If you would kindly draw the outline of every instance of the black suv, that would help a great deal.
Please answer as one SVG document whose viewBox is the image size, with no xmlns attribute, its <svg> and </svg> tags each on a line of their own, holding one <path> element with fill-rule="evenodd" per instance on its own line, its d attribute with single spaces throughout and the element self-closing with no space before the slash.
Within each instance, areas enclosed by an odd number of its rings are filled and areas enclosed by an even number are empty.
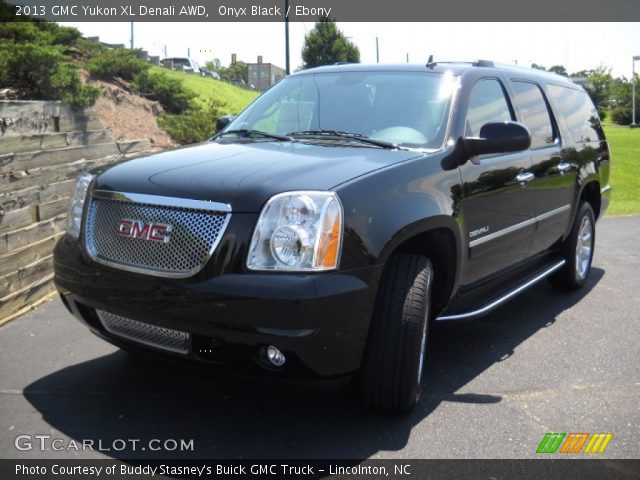
<svg viewBox="0 0 640 480">
<path fill-rule="evenodd" d="M 609 204 L 609 151 L 596 110 L 583 89 L 563 76 L 480 61 L 473 63 L 430 63 L 426 65 L 339 65 L 307 70 L 286 78 L 257 99 L 209 142 L 129 161 L 79 177 L 67 234 L 56 244 L 55 281 L 67 308 L 97 335 L 125 349 L 157 352 L 223 366 L 225 371 L 257 371 L 271 376 L 332 378 L 356 373 L 367 405 L 386 411 L 409 411 L 418 401 L 429 324 L 482 316 L 544 277 L 565 290 L 581 287 L 590 271 L 595 239 L 595 222 Z"/>
</svg>

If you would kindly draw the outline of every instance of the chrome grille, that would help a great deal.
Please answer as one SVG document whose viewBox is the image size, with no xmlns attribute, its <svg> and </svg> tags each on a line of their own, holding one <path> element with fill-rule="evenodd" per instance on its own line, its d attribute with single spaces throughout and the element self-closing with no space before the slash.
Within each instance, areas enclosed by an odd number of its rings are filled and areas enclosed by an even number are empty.
<svg viewBox="0 0 640 480">
<path fill-rule="evenodd" d="M 189 333 L 157 326 L 134 320 L 103 311 L 98 310 L 97 313 L 105 329 L 112 334 L 140 343 L 161 349 L 183 354 L 189 353 L 190 339 Z"/>
<path fill-rule="evenodd" d="M 202 269 L 210 257 L 223 234 L 230 217 L 230 212 L 215 211 L 212 206 L 210 211 L 200 207 L 193 208 L 191 204 L 215 205 L 211 202 L 185 201 L 186 207 L 174 205 L 158 205 L 159 198 L 146 195 L 120 194 L 110 194 L 113 198 L 105 198 L 94 194 L 89 203 L 86 221 L 86 247 L 89 254 L 97 262 L 123 269 L 158 276 L 184 278 L 193 275 Z M 143 223 L 163 224 L 171 226 L 170 238 L 168 242 L 160 242 L 118 235 L 118 223 L 123 220 L 135 220 Z M 176 203 L 179 199 L 163 199 L 169 202 Z"/>
</svg>

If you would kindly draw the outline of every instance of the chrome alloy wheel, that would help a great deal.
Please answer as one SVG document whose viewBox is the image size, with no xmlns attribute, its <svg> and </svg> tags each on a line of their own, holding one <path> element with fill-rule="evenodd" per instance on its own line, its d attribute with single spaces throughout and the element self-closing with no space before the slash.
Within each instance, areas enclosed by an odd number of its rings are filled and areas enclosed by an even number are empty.
<svg viewBox="0 0 640 480">
<path fill-rule="evenodd" d="M 424 360 L 426 349 L 427 329 L 428 319 L 426 319 L 423 328 L 420 350 L 419 360 L 419 364 L 417 376 L 417 381 L 420 385 L 422 378 Z"/>
<path fill-rule="evenodd" d="M 575 262 L 576 274 L 581 280 L 585 278 L 589 270 L 593 248 L 593 227 L 591 219 L 588 216 L 584 216 L 581 221 L 580 227 L 577 236 L 575 254 Z"/>
</svg>

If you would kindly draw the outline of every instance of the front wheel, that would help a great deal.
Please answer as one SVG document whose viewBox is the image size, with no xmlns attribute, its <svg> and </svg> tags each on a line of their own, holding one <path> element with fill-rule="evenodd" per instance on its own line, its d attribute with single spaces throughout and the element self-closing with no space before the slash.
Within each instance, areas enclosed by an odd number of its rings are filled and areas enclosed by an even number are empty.
<svg viewBox="0 0 640 480">
<path fill-rule="evenodd" d="M 427 333 L 429 320 L 431 283 L 433 274 L 430 260 L 423 256 L 410 254 L 398 254 L 391 257 L 390 264 L 381 284 L 376 306 L 372 320 L 362 372 L 362 387 L 364 404 L 377 410 L 389 412 L 409 412 L 418 402 L 420 397 L 422 373 L 427 341 Z"/>
<path fill-rule="evenodd" d="M 594 252 L 595 242 L 595 216 L 592 207 L 587 201 L 580 205 L 572 230 L 563 247 L 563 255 L 566 262 L 564 266 L 548 279 L 554 287 L 567 290 L 574 290 L 583 286 L 590 272 Z"/>
</svg>

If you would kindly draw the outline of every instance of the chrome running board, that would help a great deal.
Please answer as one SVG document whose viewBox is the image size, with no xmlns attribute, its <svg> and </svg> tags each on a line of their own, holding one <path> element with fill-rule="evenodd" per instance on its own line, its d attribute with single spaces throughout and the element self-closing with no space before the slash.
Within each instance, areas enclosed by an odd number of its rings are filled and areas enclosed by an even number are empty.
<svg viewBox="0 0 640 480">
<path fill-rule="evenodd" d="M 447 315 L 442 315 L 436 318 L 436 321 L 443 321 L 469 319 L 483 315 L 493 310 L 538 282 L 562 267 L 566 262 L 565 260 L 561 260 L 552 266 L 520 286 L 512 290 L 501 297 L 486 305 L 481 308 L 469 312 Z"/>
</svg>

